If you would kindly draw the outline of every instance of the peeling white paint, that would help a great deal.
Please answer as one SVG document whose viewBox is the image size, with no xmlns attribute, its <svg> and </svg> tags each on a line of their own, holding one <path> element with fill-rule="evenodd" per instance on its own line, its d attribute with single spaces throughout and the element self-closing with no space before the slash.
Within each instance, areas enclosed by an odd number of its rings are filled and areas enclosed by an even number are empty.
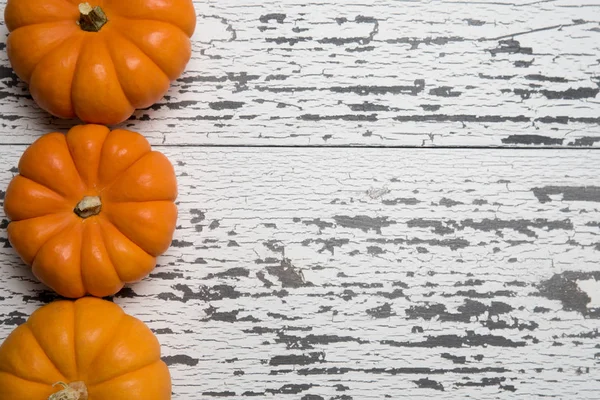
<svg viewBox="0 0 600 400">
<path fill-rule="evenodd" d="M 600 308 L 600 281 L 593 279 L 587 280 L 581 280 L 577 281 L 579 288 L 589 296 L 591 300 L 586 307 L 591 308 Z"/>
</svg>

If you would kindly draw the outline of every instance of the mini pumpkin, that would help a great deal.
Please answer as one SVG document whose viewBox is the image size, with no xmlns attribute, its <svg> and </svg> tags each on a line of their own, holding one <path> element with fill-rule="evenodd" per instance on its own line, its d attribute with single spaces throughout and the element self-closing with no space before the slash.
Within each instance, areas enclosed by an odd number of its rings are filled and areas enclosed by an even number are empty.
<svg viewBox="0 0 600 400">
<path fill-rule="evenodd" d="M 143 322 L 125 313 L 118 305 L 102 299 L 87 297 L 75 301 L 67 300 L 55 301 L 34 311 L 27 321 L 16 328 L 5 340 L 0 347 L 0 400 L 171 400 L 171 377 L 167 366 L 161 359 L 160 345 L 155 335 Z"/>
<path fill-rule="evenodd" d="M 6 25 L 10 33 L 7 42 L 8 56 L 16 75 L 29 84 L 31 95 L 41 108 L 60 118 L 79 118 L 85 122 L 111 125 L 119 123 L 130 117 L 135 109 L 149 107 L 160 99 L 168 89 L 171 82 L 181 75 L 191 56 L 191 39 L 197 22 L 192 0 L 94 0 L 93 4 L 70 0 L 7 0 L 4 17 Z"/>
<path fill-rule="evenodd" d="M 174 202 L 177 196 L 176 176 L 172 165 L 162 153 L 152 150 L 147 140 L 138 133 L 126 130 L 113 130 L 97 125 L 81 125 L 73 127 L 66 135 L 60 133 L 50 133 L 41 137 L 25 150 L 19 162 L 18 173 L 7 187 L 4 205 L 5 213 L 11 221 L 8 226 L 8 239 L 21 258 L 30 265 L 35 276 L 62 296 L 76 298 L 89 294 L 102 297 L 114 294 L 122 288 L 125 283 L 137 281 L 148 275 L 155 266 L 157 257 L 167 250 L 172 240 L 177 218 L 177 208 Z"/>
</svg>

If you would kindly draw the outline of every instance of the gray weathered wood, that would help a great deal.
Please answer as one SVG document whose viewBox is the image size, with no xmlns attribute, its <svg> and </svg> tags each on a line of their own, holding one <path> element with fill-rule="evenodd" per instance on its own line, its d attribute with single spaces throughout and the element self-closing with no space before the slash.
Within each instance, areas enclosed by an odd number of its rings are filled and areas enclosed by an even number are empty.
<svg viewBox="0 0 600 400">
<path fill-rule="evenodd" d="M 524 399 L 597 399 L 600 388 L 598 367 L 600 302 L 600 188 L 598 184 L 599 152 L 590 150 L 530 150 L 268 149 L 204 149 L 180 147 L 158 147 L 174 161 L 180 182 L 180 217 L 175 242 L 151 277 L 122 291 L 114 301 L 149 324 L 158 335 L 173 374 L 175 399 L 248 398 L 305 399 Z M 4 338 L 26 315 L 53 297 L 30 274 L 6 243 L 4 220 L 0 237 L 5 244 L 0 253 L 0 338 Z M 0 187 L 6 188 L 24 146 L 3 146 Z"/>
<path fill-rule="evenodd" d="M 126 125 L 147 135 L 154 144 L 268 145 L 475 146 L 597 146 L 600 141 L 599 70 L 600 4 L 592 0 L 492 1 L 395 1 L 391 0 L 307 2 L 299 0 L 197 0 L 198 26 L 193 39 L 193 58 L 185 74 L 175 83 L 166 98 L 150 110 L 138 111 Z M 28 143 L 45 132 L 68 127 L 73 121 L 58 121 L 36 107 L 28 95 L 27 87 L 13 75 L 4 50 L 0 55 L 0 103 L 2 130 L 1 143 Z"/>
</svg>

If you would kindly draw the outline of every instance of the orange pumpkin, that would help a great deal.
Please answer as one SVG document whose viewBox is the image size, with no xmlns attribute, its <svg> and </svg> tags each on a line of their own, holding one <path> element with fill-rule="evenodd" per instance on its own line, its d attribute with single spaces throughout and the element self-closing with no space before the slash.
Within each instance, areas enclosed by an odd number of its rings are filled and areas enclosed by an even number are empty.
<svg viewBox="0 0 600 400">
<path fill-rule="evenodd" d="M 177 208 L 174 202 L 177 196 L 177 184 L 173 166 L 163 154 L 152 150 L 147 140 L 138 133 L 125 130 L 113 130 L 97 125 L 81 125 L 73 128 L 66 134 L 50 133 L 36 140 L 23 154 L 19 163 L 19 173 L 10 183 L 6 191 L 4 207 L 6 214 L 11 221 L 8 226 L 8 237 L 11 244 L 24 261 L 31 266 L 35 276 L 62 296 L 76 298 L 89 294 L 102 297 L 117 293 L 125 283 L 139 280 L 147 275 L 155 266 L 157 256 L 165 252 L 171 244 L 177 217 Z"/>
<path fill-rule="evenodd" d="M 94 0 L 93 5 L 72 0 L 8 0 L 5 10 L 5 23 L 10 33 L 7 44 L 8 57 L 17 76 L 29 84 L 31 95 L 40 107 L 61 118 L 78 118 L 87 123 L 116 124 L 129 118 L 136 108 L 147 108 L 163 97 L 171 82 L 181 75 L 191 56 L 191 38 L 197 22 L 192 0 Z"/>
<path fill-rule="evenodd" d="M 25 323 L 17 327 L 0 346 L 0 400 L 167 400 L 171 399 L 171 377 L 167 366 L 161 359 L 160 345 L 155 335 L 143 322 L 123 312 L 119 306 L 106 300 L 87 297 L 75 301 L 65 300 L 53 302 L 35 311 Z"/>
</svg>

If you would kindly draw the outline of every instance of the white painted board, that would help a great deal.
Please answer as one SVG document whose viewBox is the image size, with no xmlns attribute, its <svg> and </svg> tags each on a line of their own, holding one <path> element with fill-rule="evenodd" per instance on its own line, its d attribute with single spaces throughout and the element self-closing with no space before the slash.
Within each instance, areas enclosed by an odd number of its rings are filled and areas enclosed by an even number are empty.
<svg viewBox="0 0 600 400">
<path fill-rule="evenodd" d="M 592 0 L 492 1 L 404 1 L 396 0 L 308 2 L 297 0 L 195 0 L 198 22 L 193 41 L 193 57 L 184 75 L 175 82 L 166 97 L 150 109 L 137 111 L 132 120 L 122 124 L 147 136 L 155 144 L 177 144 L 302 146 L 501 146 L 584 147 L 597 146 L 600 140 L 600 3 Z M 38 108 L 28 96 L 27 86 L 13 74 L 4 50 L 0 54 L 0 143 L 30 143 L 41 134 L 71 126 L 75 122 L 56 119 Z M 2 24 L 0 31 L 4 37 L 7 29 Z"/>
<path fill-rule="evenodd" d="M 597 399 L 600 388 L 598 333 L 600 317 L 600 188 L 597 183 L 600 152 L 588 150 L 301 149 L 247 149 L 156 146 L 175 163 L 180 186 L 178 231 L 173 245 L 150 278 L 128 287 L 114 299 L 128 312 L 144 320 L 157 334 L 173 375 L 174 399 L 252 398 L 271 399 L 505 399 Z M 54 297 L 37 282 L 7 244 L 4 220 L 0 237 L 5 244 L 0 251 L 0 338 L 5 337 L 34 310 Z M 3 146 L 0 187 L 7 186 L 24 146 Z"/>
</svg>

